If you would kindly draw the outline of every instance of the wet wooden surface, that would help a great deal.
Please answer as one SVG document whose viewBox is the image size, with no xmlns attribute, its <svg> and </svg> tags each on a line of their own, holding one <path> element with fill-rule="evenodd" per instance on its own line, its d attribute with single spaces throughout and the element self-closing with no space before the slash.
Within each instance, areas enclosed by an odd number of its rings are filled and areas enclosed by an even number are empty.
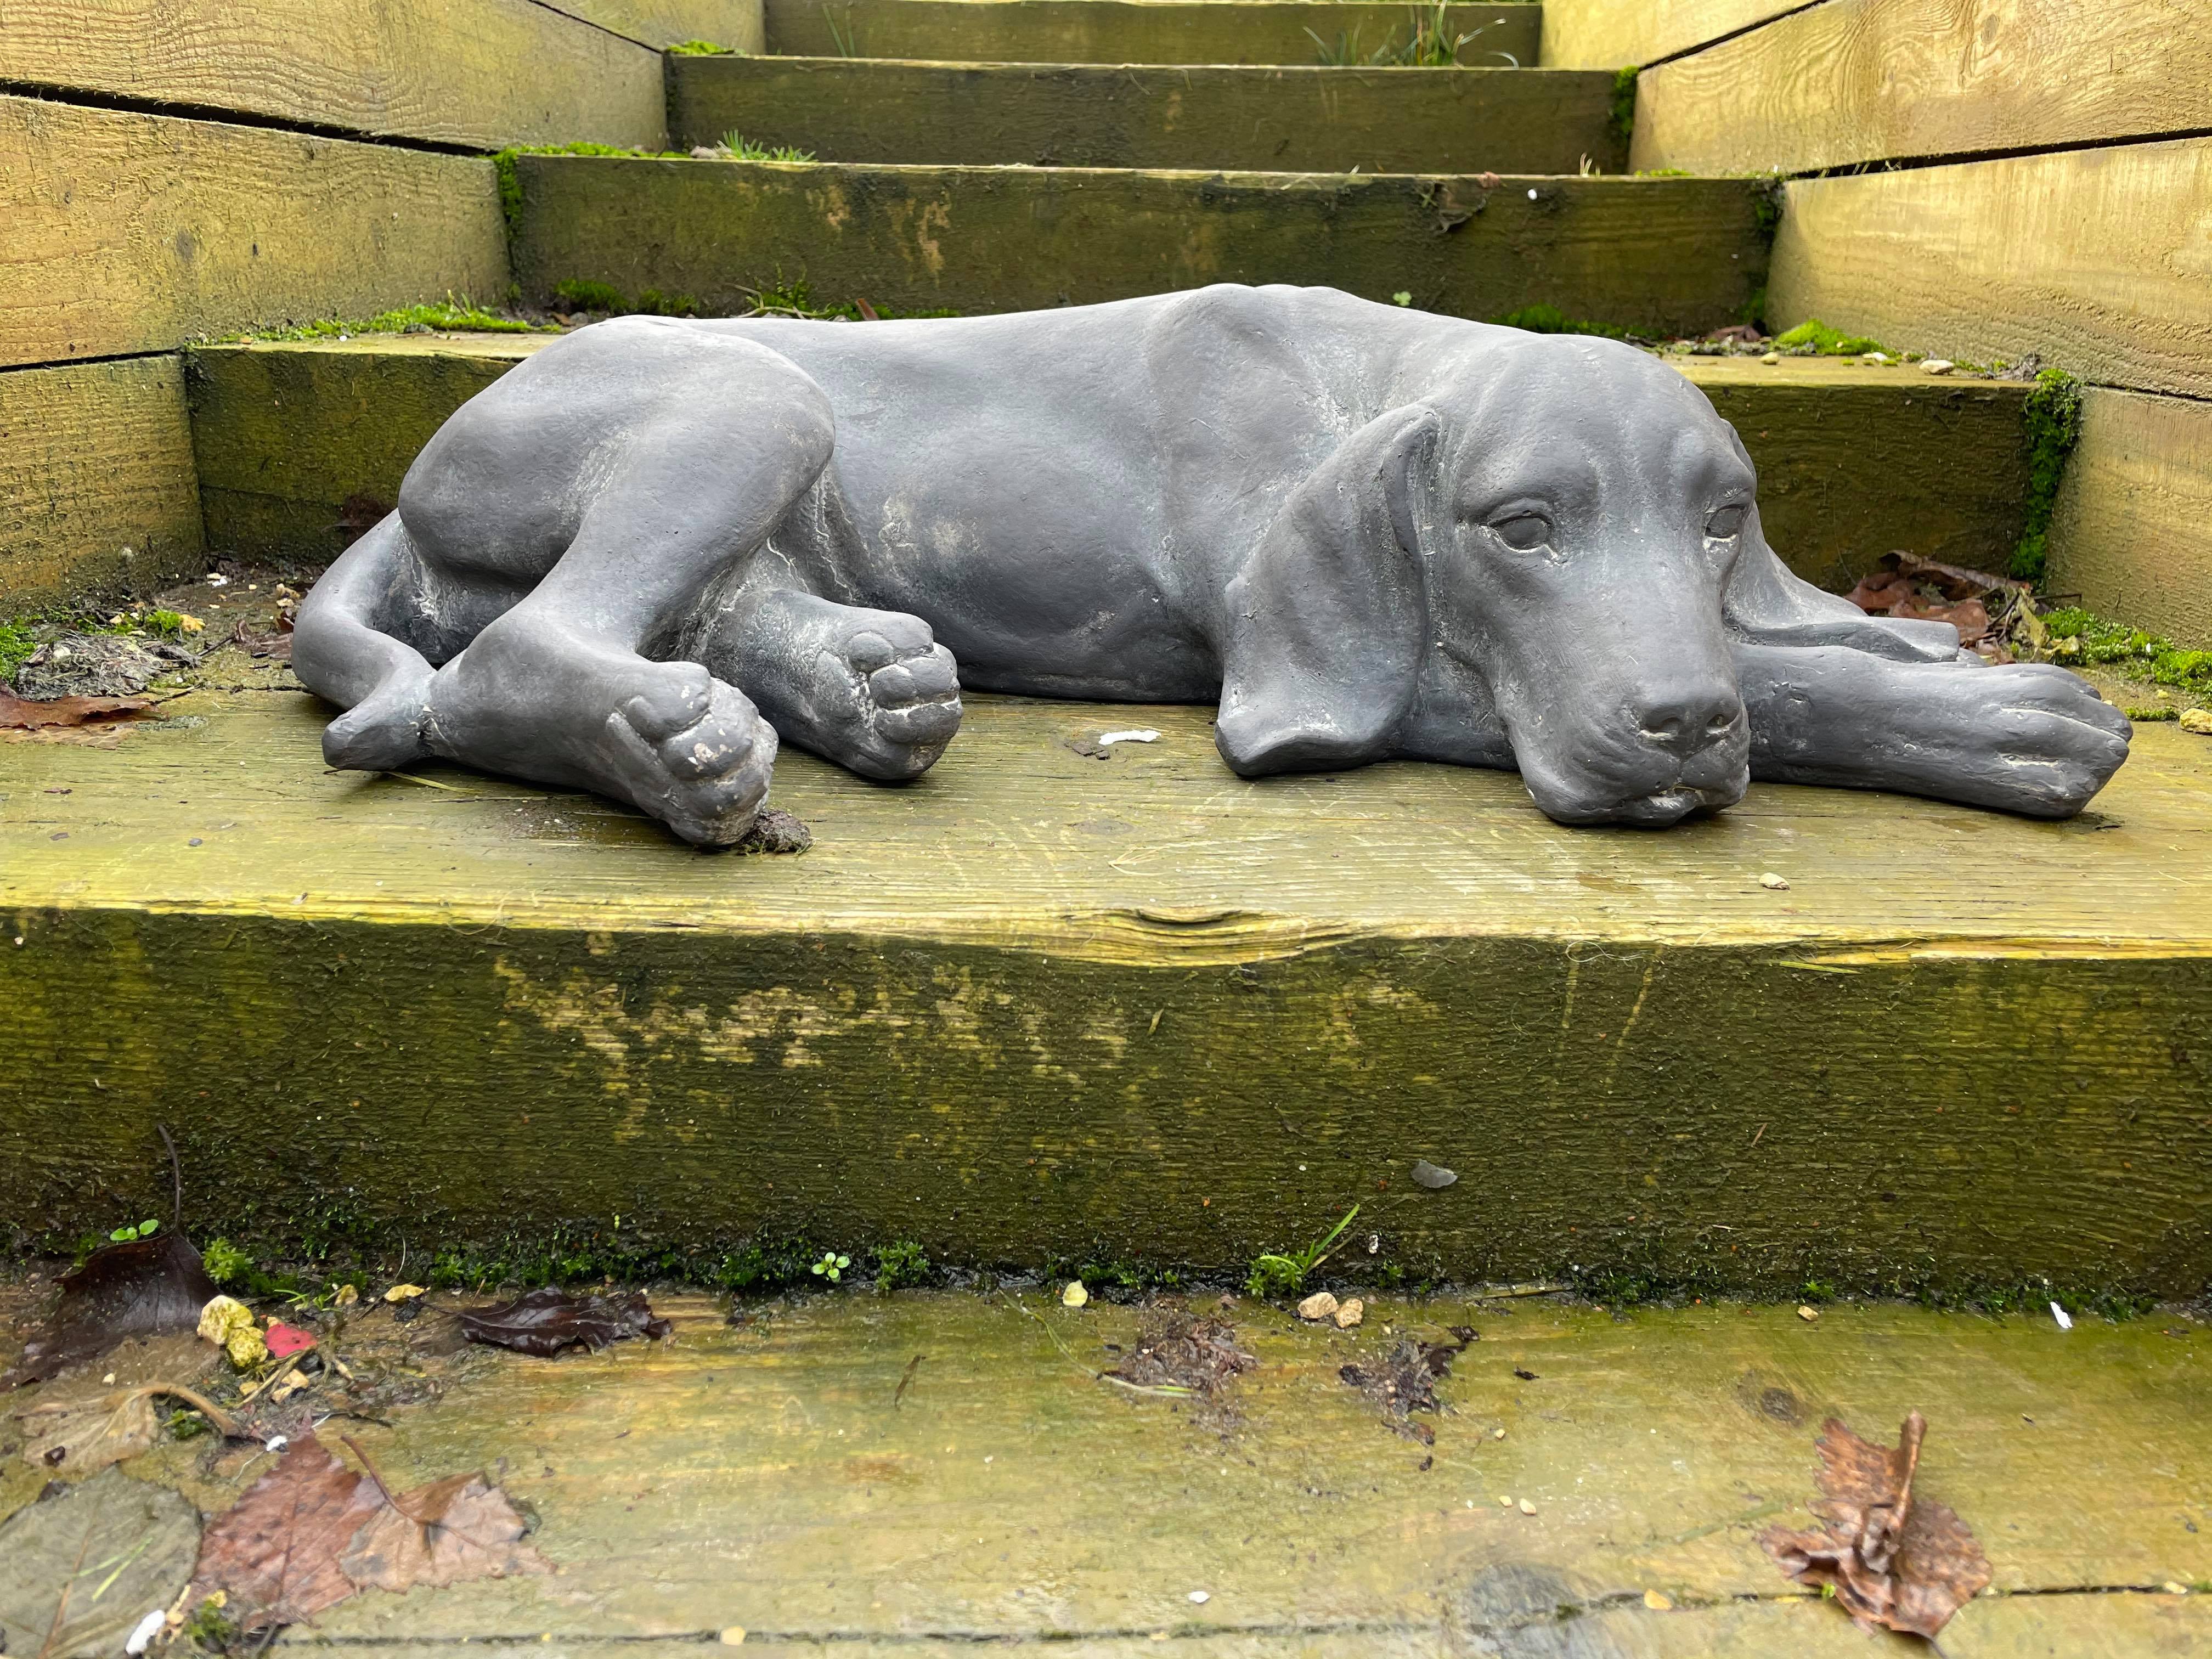
<svg viewBox="0 0 2212 1659">
<path fill-rule="evenodd" d="M 1129 1308 L 1062 1309 L 1050 1286 L 983 1294 L 867 1291 L 753 1307 L 737 1330 L 704 1298 L 668 1298 L 675 1339 L 548 1362 L 473 1352 L 449 1370 L 442 1400 L 391 1411 L 391 1426 L 344 1422 L 389 1481 L 413 1483 L 481 1465 L 535 1508 L 556 1574 L 400 1595 L 371 1592 L 289 1634 L 285 1645 L 384 1651 L 497 1640 L 557 1655 L 694 1644 L 743 1626 L 748 1651 L 950 1652 L 1050 1640 L 1053 1652 L 1261 1654 L 1829 1656 L 1899 1652 L 1783 1579 L 1755 1541 L 1767 1523 L 1805 1524 L 1820 1422 L 1832 1413 L 1872 1437 L 1919 1408 L 1931 1425 L 1917 1491 L 1956 1508 L 1985 1545 L 1996 1579 L 1944 1634 L 1949 1655 L 2183 1655 L 2211 1634 L 2212 1565 L 2212 1384 L 2201 1324 L 2170 1312 L 2117 1326 L 1833 1305 L 1807 1322 L 1792 1310 L 1710 1305 L 1614 1314 L 1540 1300 L 1371 1304 L 1358 1330 L 1327 1332 L 1248 1300 L 1224 1311 L 1260 1362 L 1216 1408 L 1132 1394 L 1096 1378 L 1138 1327 Z M 1481 1331 L 1444 1381 L 1432 1447 L 1396 1432 L 1338 1370 L 1462 1323 Z M 204 1442 L 165 1447 L 129 1468 L 218 1508 L 268 1462 L 242 1451 L 204 1468 Z M 40 1479 L 11 1460 L 0 1510 L 25 1500 Z"/>
</svg>

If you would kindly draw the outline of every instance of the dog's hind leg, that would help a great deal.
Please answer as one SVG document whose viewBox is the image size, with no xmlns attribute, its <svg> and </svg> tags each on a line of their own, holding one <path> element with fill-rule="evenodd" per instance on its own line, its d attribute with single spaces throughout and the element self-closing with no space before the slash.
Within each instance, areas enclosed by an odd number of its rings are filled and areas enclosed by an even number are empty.
<svg viewBox="0 0 2212 1659">
<path fill-rule="evenodd" d="M 783 738 L 869 778 L 894 781 L 916 776 L 935 762 L 956 732 L 962 716 L 956 662 L 921 618 L 905 613 L 848 605 L 800 591 L 749 582 L 714 621 L 697 650 L 702 661 L 716 674 L 744 685 Z"/>
<path fill-rule="evenodd" d="M 492 771 L 586 787 L 632 803 L 696 844 L 726 844 L 744 835 L 766 796 L 777 738 L 744 692 L 695 661 L 655 659 L 653 654 L 696 633 L 698 609 L 723 572 L 754 551 L 819 475 L 833 448 L 834 421 L 821 389 L 791 362 L 753 342 L 659 319 L 635 319 L 586 329 L 516 368 L 447 422 L 411 471 L 400 501 L 410 530 L 447 568 L 480 570 L 532 587 L 433 676 L 424 730 L 432 751 Z"/>
</svg>

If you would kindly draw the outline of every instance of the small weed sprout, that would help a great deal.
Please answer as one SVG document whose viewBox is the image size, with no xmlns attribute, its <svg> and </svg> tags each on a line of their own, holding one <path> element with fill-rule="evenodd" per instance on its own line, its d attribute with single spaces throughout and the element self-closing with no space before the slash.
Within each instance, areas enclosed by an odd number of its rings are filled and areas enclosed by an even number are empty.
<svg viewBox="0 0 2212 1659">
<path fill-rule="evenodd" d="M 1253 1261 L 1246 1286 L 1250 1294 L 1261 1298 L 1287 1297 L 1301 1289 L 1308 1275 L 1327 1260 L 1358 1212 L 1359 1207 L 1356 1203 L 1326 1237 L 1300 1251 L 1290 1255 L 1264 1254 Z"/>
<path fill-rule="evenodd" d="M 217 1237 L 210 1242 L 203 1254 L 203 1265 L 210 1279 L 219 1285 L 235 1284 L 242 1281 L 255 1268 L 252 1258 L 226 1238 Z"/>
<path fill-rule="evenodd" d="M 108 1237 L 111 1243 L 126 1243 L 149 1237 L 158 1231 L 160 1223 L 155 1219 L 148 1219 L 134 1225 L 125 1225 L 112 1231 Z"/>
<path fill-rule="evenodd" d="M 924 1249 L 914 1240 L 901 1240 L 884 1244 L 876 1251 L 876 1286 L 881 1292 L 928 1283 L 931 1269 Z"/>
<path fill-rule="evenodd" d="M 842 32 L 828 5 L 822 7 L 823 15 L 838 56 L 848 58 L 857 58 L 857 30 L 854 27 L 848 8 L 846 28 Z"/>
<path fill-rule="evenodd" d="M 1401 290 L 1392 293 L 1391 302 L 1399 307 L 1408 307 L 1412 305 L 1413 295 L 1409 290 Z"/>
<path fill-rule="evenodd" d="M 724 134 L 716 147 L 729 159 L 738 161 L 777 162 L 791 164 L 811 163 L 817 159 L 812 152 L 787 145 L 762 145 L 749 140 L 740 132 L 733 131 Z"/>
<path fill-rule="evenodd" d="M 1310 28 L 1304 30 L 1314 42 L 1322 64 L 1340 67 L 1459 67 L 1461 51 L 1489 30 L 1507 21 L 1503 16 L 1465 33 L 1453 34 L 1448 27 L 1450 0 L 1438 0 L 1435 6 L 1410 8 L 1411 33 L 1401 45 L 1394 28 L 1382 46 L 1362 56 L 1357 24 L 1349 33 L 1340 31 L 1333 45 Z M 1503 60 L 1506 67 L 1520 68 L 1518 57 L 1501 50 L 1486 55 Z"/>
<path fill-rule="evenodd" d="M 669 55 L 708 57 L 744 55 L 736 49 L 702 39 L 693 39 L 670 46 L 665 49 Z"/>
<path fill-rule="evenodd" d="M 851 1266 L 851 1258 L 848 1255 L 826 1251 L 820 1260 L 811 1266 L 810 1272 L 834 1284 L 841 1282 L 842 1272 Z"/>
</svg>

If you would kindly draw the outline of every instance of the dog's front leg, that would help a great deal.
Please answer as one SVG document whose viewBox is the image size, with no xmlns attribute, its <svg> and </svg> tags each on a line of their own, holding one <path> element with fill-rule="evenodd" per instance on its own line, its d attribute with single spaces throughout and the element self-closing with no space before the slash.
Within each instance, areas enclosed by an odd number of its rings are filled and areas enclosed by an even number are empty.
<svg viewBox="0 0 2212 1659">
<path fill-rule="evenodd" d="M 1779 647 L 1738 644 L 1734 655 L 1752 732 L 1751 775 L 1759 780 L 1891 790 L 2051 818 L 2079 812 L 2126 758 L 2131 726 L 2080 677 L 2054 666 L 1900 660 L 1845 647 Z"/>
</svg>

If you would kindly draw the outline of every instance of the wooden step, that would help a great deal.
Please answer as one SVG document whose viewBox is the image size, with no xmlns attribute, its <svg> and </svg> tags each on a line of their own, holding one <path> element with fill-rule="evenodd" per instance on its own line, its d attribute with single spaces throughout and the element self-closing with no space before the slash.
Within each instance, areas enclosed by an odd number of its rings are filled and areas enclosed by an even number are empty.
<svg viewBox="0 0 2212 1659">
<path fill-rule="evenodd" d="M 1790 358 L 1772 366 L 1747 357 L 1668 356 L 1737 428 L 1759 471 L 1762 517 L 1771 541 L 1803 575 L 1842 590 L 1895 547 L 1950 562 L 2002 568 L 2021 533 L 2028 479 L 2023 382 L 1929 378 L 1916 369 L 1832 359 Z M 325 562 L 394 501 L 407 465 L 448 415 L 548 337 L 479 335 L 396 337 L 204 348 L 192 357 L 192 433 L 210 546 L 247 560 Z"/>
<path fill-rule="evenodd" d="M 975 698 L 945 759 L 911 787 L 871 785 L 792 750 L 778 762 L 775 800 L 812 827 L 813 850 L 784 859 L 704 856 L 608 803 L 428 763 L 394 777 L 328 772 L 318 746 L 327 708 L 228 652 L 154 729 L 0 747 L 0 1233 L 74 1238 L 90 1216 L 159 1213 L 169 1188 L 157 1122 L 180 1144 L 196 1214 L 265 1249 L 507 1248 L 580 1231 L 607 1249 L 706 1264 L 752 1240 L 918 1241 L 935 1260 L 972 1265 L 1097 1260 L 1239 1276 L 1255 1255 L 1309 1243 L 1360 1205 L 1352 1276 L 1660 1284 L 1794 1296 L 1809 1277 L 1842 1289 L 1948 1295 L 2014 1285 L 2195 1295 L 2212 1270 L 2201 1204 L 2212 1143 L 2212 742 L 2153 726 L 2089 817 L 2050 824 L 1884 795 L 1757 786 L 1737 810 L 1662 833 L 1565 829 L 1540 816 L 1512 775 L 1424 763 L 1244 783 L 1215 754 L 1208 710 Z M 1410 1179 L 1418 1158 L 1459 1173 L 1439 1192 Z M 1091 757 L 1103 729 L 1159 732 Z"/>
<path fill-rule="evenodd" d="M 1417 25 L 1458 43 L 1456 58 L 1468 65 L 1529 67 L 1538 62 L 1543 7 L 1534 3 L 1450 4 L 1439 8 L 1359 0 L 768 0 L 763 18 L 769 52 L 797 56 L 1043 64 L 1285 64 L 1389 60 L 1413 44 Z"/>
<path fill-rule="evenodd" d="M 771 163 L 524 155 L 513 162 L 520 199 L 513 246 L 514 275 L 529 301 L 550 301 L 562 281 L 595 281 L 634 296 L 647 289 L 708 313 L 746 310 L 753 293 L 795 282 L 899 310 L 1001 311 L 1096 301 L 1222 282 L 1322 283 L 1382 301 L 1400 292 L 1426 310 L 1486 318 L 1540 301 L 1571 316 L 1658 333 L 1691 332 L 1741 318 L 1761 291 L 1767 255 L 1763 184 L 1746 179 L 1437 176 Z"/>
<path fill-rule="evenodd" d="M 1601 72 L 1413 69 L 1264 68 L 926 64 L 821 58 L 672 58 L 669 120 L 677 148 L 715 144 L 733 132 L 760 146 L 789 146 L 831 161 L 1274 170 L 1294 172 L 1576 173 L 1589 167 L 1621 171 L 1626 149 L 1610 121 L 1613 77 Z"/>
<path fill-rule="evenodd" d="M 455 1358 L 436 1310 L 486 1305 L 489 1295 L 434 1292 L 430 1316 L 395 1327 L 378 1277 L 322 1346 L 362 1376 L 407 1376 L 404 1400 L 323 1429 L 330 1452 L 400 1488 L 482 1468 L 530 1510 L 556 1572 L 352 1598 L 279 1643 L 313 1654 L 433 1656 L 466 1647 L 574 1659 L 741 1650 L 944 1659 L 1024 1648 L 1103 1659 L 1191 1652 L 1247 1659 L 1395 1659 L 1484 1653 L 1583 1659 L 1846 1659 L 1925 1650 L 1867 1638 L 1838 1606 L 1784 1578 L 1758 1543 L 1765 1527 L 1810 1528 L 1821 1422 L 1832 1413 L 1868 1439 L 1892 1444 L 1908 1410 L 1928 1419 L 1913 1498 L 1953 1508 L 1986 1551 L 1993 1580 L 1943 1631 L 1942 1651 L 1968 1659 L 2173 1659 L 2212 1647 L 2212 1399 L 2203 1324 L 2175 1312 L 2060 1332 L 2046 1313 L 1997 1320 L 1884 1306 L 1829 1305 L 1810 1323 L 1787 1307 L 1607 1310 L 1533 1298 L 1373 1300 L 1355 1331 L 1303 1326 L 1266 1304 L 1190 1297 L 1256 1360 L 1216 1403 L 1135 1394 L 1097 1375 L 1127 1363 L 1145 1325 L 1134 1307 L 1058 1305 L 1057 1287 L 742 1300 L 736 1329 L 714 1299 L 653 1294 L 674 1335 L 543 1361 L 474 1346 Z M 1449 1342 L 1452 1326 L 1480 1332 L 1436 1386 L 1443 1410 L 1412 1417 L 1434 1440 L 1418 1444 L 1340 1376 L 1346 1364 L 1379 1372 L 1399 1341 Z M 219 1511 L 276 1462 L 258 1445 L 162 1442 L 125 1471 Z M 0 1517 L 29 1505 L 55 1471 L 10 1456 L 0 1474 Z M 97 1390 L 88 1377 L 39 1389 L 25 1405 Z M 27 1620 L 9 1649 L 33 1651 L 41 1630 Z M 320 1416 L 336 1380 L 298 1399 Z"/>
</svg>

